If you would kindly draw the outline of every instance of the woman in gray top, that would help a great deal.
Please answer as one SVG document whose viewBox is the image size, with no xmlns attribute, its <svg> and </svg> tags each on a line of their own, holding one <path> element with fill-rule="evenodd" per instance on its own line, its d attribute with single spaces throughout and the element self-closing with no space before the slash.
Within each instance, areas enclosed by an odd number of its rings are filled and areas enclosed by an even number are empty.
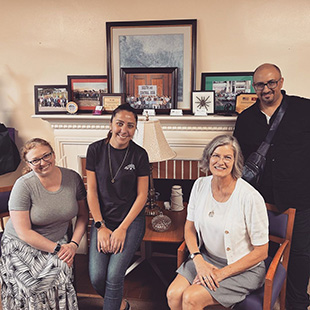
<svg viewBox="0 0 310 310">
<path fill-rule="evenodd" d="M 55 153 L 50 144 L 42 139 L 36 138 L 27 142 L 23 148 L 21 154 L 30 172 L 24 175 L 17 180 L 12 190 L 9 202 L 10 219 L 7 224 L 1 241 L 2 253 L 0 261 L 0 277 L 2 289 L 2 300 L 3 310 L 20 309 L 78 309 L 76 294 L 72 282 L 72 266 L 74 257 L 80 241 L 85 231 L 88 220 L 88 211 L 86 201 L 86 192 L 81 178 L 75 171 L 55 166 Z M 67 233 L 70 222 L 76 215 L 77 219 L 72 238 L 68 240 Z"/>
</svg>

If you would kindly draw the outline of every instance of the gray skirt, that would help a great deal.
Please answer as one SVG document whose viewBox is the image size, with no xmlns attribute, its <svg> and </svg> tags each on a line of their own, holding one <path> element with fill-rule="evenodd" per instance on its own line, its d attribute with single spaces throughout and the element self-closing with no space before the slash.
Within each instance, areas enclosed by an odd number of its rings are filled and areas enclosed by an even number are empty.
<svg viewBox="0 0 310 310">
<path fill-rule="evenodd" d="M 259 265 L 249 270 L 247 270 L 237 275 L 232 276 L 225 279 L 219 283 L 219 287 L 215 291 L 211 291 L 207 286 L 206 288 L 213 298 L 220 304 L 225 307 L 229 308 L 233 308 L 236 303 L 240 302 L 246 298 L 251 292 L 259 288 L 264 284 L 265 274 L 265 265 L 263 261 Z M 177 273 L 184 277 L 192 284 L 197 274 L 193 260 L 188 259 L 177 269 Z M 227 260 L 217 257 L 206 252 L 205 248 L 202 252 L 204 260 L 212 264 L 218 268 L 222 268 L 227 266 Z"/>
</svg>

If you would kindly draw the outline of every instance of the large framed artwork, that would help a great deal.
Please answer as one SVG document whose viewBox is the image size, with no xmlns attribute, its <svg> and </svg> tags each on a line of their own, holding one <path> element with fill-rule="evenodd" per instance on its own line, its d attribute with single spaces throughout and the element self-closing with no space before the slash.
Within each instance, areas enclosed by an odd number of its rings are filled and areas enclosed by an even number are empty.
<svg viewBox="0 0 310 310">
<path fill-rule="evenodd" d="M 230 115 L 235 113 L 236 101 L 236 96 L 241 93 L 255 93 L 254 89 L 252 85 L 253 81 L 253 72 L 210 72 L 206 73 L 202 73 L 201 84 L 201 90 L 215 90 L 215 103 L 214 112 L 220 114 Z"/>
<path fill-rule="evenodd" d="M 142 21 L 110 22 L 106 22 L 107 42 L 107 49 L 109 92 L 121 92 L 121 85 L 120 68 L 174 67 L 178 67 L 178 91 L 176 108 L 183 109 L 184 113 L 191 113 L 191 93 L 195 86 L 196 58 L 196 39 L 197 19 L 189 19 L 187 20 L 164 20 Z"/>
<path fill-rule="evenodd" d="M 68 102 L 68 92 L 67 85 L 34 85 L 35 110 L 35 114 L 63 114 L 67 113 L 66 106 Z"/>
<path fill-rule="evenodd" d="M 121 68 L 121 92 L 126 94 L 126 102 L 141 113 L 143 109 L 155 109 L 157 113 L 169 113 L 171 109 L 175 108 L 177 99 L 177 68 Z"/>
<path fill-rule="evenodd" d="M 100 105 L 100 93 L 107 93 L 108 86 L 107 77 L 106 75 L 70 75 L 66 77 L 68 78 L 69 101 L 73 101 L 78 104 L 78 108 L 80 112 L 93 112 L 96 106 Z"/>
</svg>

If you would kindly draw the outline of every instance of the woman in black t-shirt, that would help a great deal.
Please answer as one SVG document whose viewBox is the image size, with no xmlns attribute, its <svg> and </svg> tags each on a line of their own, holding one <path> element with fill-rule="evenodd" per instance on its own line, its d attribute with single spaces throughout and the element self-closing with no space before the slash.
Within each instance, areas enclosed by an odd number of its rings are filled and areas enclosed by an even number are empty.
<svg viewBox="0 0 310 310">
<path fill-rule="evenodd" d="M 148 191 L 149 163 L 146 151 L 132 141 L 137 125 L 137 116 L 134 109 L 125 103 L 114 110 L 111 119 L 110 130 L 107 138 L 93 143 L 88 147 L 86 164 L 87 176 L 87 186 L 88 192 L 87 197 L 90 210 L 94 219 L 94 224 L 91 231 L 89 272 L 92 284 L 96 290 L 104 299 L 103 309 L 111 310 L 130 309 L 128 301 L 122 300 L 124 279 L 126 270 L 130 263 L 143 238 L 145 230 L 144 206 L 147 198 Z"/>
</svg>

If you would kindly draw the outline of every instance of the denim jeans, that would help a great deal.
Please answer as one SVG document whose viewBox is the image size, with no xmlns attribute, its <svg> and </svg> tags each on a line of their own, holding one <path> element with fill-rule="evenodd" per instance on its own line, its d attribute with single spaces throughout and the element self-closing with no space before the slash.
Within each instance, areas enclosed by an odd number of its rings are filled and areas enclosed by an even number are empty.
<svg viewBox="0 0 310 310">
<path fill-rule="evenodd" d="M 127 231 L 123 252 L 115 254 L 105 254 L 97 250 L 97 229 L 92 225 L 90 242 L 89 263 L 89 271 L 91 283 L 98 294 L 105 298 L 104 299 L 103 310 L 119 310 L 122 301 L 124 280 L 126 271 L 136 251 L 140 245 L 145 232 L 145 217 L 140 215 L 132 222 Z"/>
</svg>

